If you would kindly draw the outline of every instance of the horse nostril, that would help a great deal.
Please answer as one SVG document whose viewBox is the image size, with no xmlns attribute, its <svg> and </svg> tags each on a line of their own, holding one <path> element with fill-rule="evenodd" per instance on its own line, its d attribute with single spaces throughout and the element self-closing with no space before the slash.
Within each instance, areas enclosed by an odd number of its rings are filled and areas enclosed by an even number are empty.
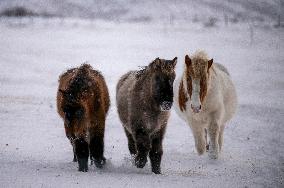
<svg viewBox="0 0 284 188">
<path fill-rule="evenodd" d="M 201 110 L 201 105 L 198 106 L 200 107 L 194 107 L 191 103 L 191 107 L 194 113 L 199 113 Z"/>
<path fill-rule="evenodd" d="M 163 103 L 162 101 L 161 108 L 162 111 L 167 111 L 171 109 L 172 103 L 173 102 L 165 101 Z"/>
</svg>

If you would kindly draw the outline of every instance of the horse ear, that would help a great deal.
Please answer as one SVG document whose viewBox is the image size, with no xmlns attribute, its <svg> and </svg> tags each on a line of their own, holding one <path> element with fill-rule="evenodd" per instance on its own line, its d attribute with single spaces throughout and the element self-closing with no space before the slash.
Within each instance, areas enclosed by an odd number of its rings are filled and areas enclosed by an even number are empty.
<svg viewBox="0 0 284 188">
<path fill-rule="evenodd" d="M 208 61 L 208 70 L 209 70 L 213 63 L 213 59 L 212 59 Z"/>
<path fill-rule="evenodd" d="M 158 57 L 153 61 L 155 62 L 154 67 L 156 69 L 162 68 L 161 67 L 161 61 L 159 57 Z"/>
<path fill-rule="evenodd" d="M 175 57 L 172 61 L 173 67 L 175 67 L 177 63 L 177 57 Z"/>
<path fill-rule="evenodd" d="M 160 64 L 160 58 L 158 56 L 155 60 L 156 63 Z"/>
<path fill-rule="evenodd" d="M 192 63 L 190 58 L 187 54 L 185 57 L 185 63 L 188 67 L 191 66 Z"/>
</svg>

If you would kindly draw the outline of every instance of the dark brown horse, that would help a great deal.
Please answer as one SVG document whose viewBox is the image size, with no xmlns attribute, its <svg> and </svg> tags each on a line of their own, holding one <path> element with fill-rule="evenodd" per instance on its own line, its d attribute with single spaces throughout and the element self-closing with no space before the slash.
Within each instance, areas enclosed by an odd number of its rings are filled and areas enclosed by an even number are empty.
<svg viewBox="0 0 284 188">
<path fill-rule="evenodd" d="M 117 106 L 120 119 L 122 121 L 128 140 L 128 145 L 130 152 L 130 154 L 135 155 L 135 165 L 139 168 L 143 168 L 147 161 L 148 153 L 150 158 L 152 167 L 152 172 L 159 174 L 161 173 L 160 166 L 162 155 L 163 154 L 162 143 L 166 128 L 168 119 L 170 114 L 170 110 L 173 102 L 173 82 L 175 78 L 175 66 L 177 62 L 177 58 L 170 60 L 166 60 L 157 58 L 144 69 L 139 71 L 131 71 L 121 77 L 117 85 L 116 97 L 117 101 Z"/>
<path fill-rule="evenodd" d="M 59 85 L 57 95 L 57 108 L 59 115 L 63 118 L 66 135 L 73 147 L 74 157 L 73 162 L 78 161 L 79 167 L 79 171 L 88 171 L 88 159 L 90 154 L 91 162 L 95 163 L 96 167 L 102 168 L 105 163 L 105 158 L 103 154 L 104 150 L 104 139 L 105 121 L 110 104 L 109 93 L 104 79 L 100 72 L 93 70 L 91 66 L 87 64 L 84 64 L 77 68 L 70 69 L 59 77 Z"/>
</svg>

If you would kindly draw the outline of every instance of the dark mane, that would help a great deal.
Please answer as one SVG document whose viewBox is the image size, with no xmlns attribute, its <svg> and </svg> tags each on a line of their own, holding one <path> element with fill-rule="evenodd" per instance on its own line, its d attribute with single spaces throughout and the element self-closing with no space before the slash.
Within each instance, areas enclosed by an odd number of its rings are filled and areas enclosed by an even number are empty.
<svg viewBox="0 0 284 188">
<path fill-rule="evenodd" d="M 140 66 L 141 69 L 137 71 L 136 72 L 136 78 L 139 79 L 144 75 L 146 75 L 151 69 L 154 70 L 155 68 L 155 64 L 158 62 L 156 61 L 160 58 L 157 58 L 151 62 L 148 66 Z"/>
<path fill-rule="evenodd" d="M 89 71 L 93 71 L 91 66 L 88 64 L 82 64 L 77 70 L 77 72 L 74 78 L 70 80 L 69 87 L 66 91 L 66 92 L 70 101 L 70 102 L 74 102 L 81 98 L 82 94 L 89 91 L 89 90 L 94 83 L 93 82 L 89 75 Z M 75 69 L 71 69 L 66 72 L 75 71 Z"/>
<path fill-rule="evenodd" d="M 77 68 L 72 68 L 70 69 L 69 69 L 65 72 L 60 75 L 58 81 L 60 82 L 61 79 L 74 72 L 74 70 L 75 72 Z"/>
<path fill-rule="evenodd" d="M 139 67 L 143 69 L 136 71 L 136 74 L 135 75 L 137 79 L 139 79 L 144 75 L 146 74 L 147 70 L 147 66 L 142 66 L 144 67 Z"/>
<path fill-rule="evenodd" d="M 136 72 L 136 78 L 140 79 L 142 75 L 146 75 L 148 73 L 159 72 L 167 74 L 172 74 L 174 72 L 174 68 L 175 66 L 177 57 L 176 57 L 172 60 L 168 60 L 157 58 L 151 62 L 148 66 L 142 67 L 142 69 Z M 174 61 L 175 63 L 173 63 Z"/>
</svg>

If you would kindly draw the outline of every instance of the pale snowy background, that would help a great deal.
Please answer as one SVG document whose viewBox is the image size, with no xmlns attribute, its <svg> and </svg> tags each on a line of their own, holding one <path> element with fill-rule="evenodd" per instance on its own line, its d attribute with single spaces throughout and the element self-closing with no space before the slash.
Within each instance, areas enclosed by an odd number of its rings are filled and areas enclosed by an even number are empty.
<svg viewBox="0 0 284 188">
<path fill-rule="evenodd" d="M 35 15 L 35 17 L 0 17 L 0 187 L 284 187 L 284 94 L 284 55 L 283 0 L 229 0 L 225 1 L 195 0 L 158 1 L 136 0 L 117 1 L 89 0 L 84 1 L 70 0 L 0 0 L 0 14 L 16 6 L 24 7 Z M 207 154 L 199 157 L 195 150 L 192 135 L 188 126 L 172 111 L 164 143 L 164 155 L 162 161 L 162 175 L 152 175 L 149 163 L 144 169 L 138 169 L 132 165 L 127 146 L 127 141 L 117 115 L 115 103 L 115 86 L 120 76 L 127 71 L 147 64 L 157 57 L 172 59 L 178 55 L 177 75 L 181 73 L 185 54 L 191 54 L 197 49 L 204 49 L 217 62 L 223 63 L 230 71 L 238 92 L 239 102 L 238 112 L 226 128 L 223 153 L 218 161 L 209 160 Z M 112 104 L 106 123 L 105 146 L 105 154 L 108 163 L 104 169 L 97 169 L 93 165 L 87 173 L 77 172 L 77 164 L 72 162 L 72 149 L 65 135 L 62 121 L 56 111 L 56 94 L 58 76 L 70 67 L 78 66 L 87 60 L 94 68 L 101 70 L 106 79 L 110 92 Z"/>
</svg>

